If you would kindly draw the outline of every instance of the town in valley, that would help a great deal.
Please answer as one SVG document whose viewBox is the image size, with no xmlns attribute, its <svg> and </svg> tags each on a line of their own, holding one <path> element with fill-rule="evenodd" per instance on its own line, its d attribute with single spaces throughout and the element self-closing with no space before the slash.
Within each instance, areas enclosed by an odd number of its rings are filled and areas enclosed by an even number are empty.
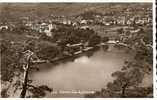
<svg viewBox="0 0 157 100">
<path fill-rule="evenodd" d="M 153 97 L 153 32 L 152 28 L 153 24 L 152 4 L 150 3 L 18 3 L 0 3 L 0 32 L 1 70 L 0 74 L 1 80 L 1 97 L 7 98 L 11 97 L 32 98 L 37 98 L 46 97 L 50 98 L 57 97 L 77 97 L 100 98 L 109 98 L 116 97 L 120 98 L 145 97 L 149 98 Z M 63 94 L 52 94 L 56 91 L 69 91 L 95 91 L 88 94 L 79 94 L 75 93 Z"/>
</svg>

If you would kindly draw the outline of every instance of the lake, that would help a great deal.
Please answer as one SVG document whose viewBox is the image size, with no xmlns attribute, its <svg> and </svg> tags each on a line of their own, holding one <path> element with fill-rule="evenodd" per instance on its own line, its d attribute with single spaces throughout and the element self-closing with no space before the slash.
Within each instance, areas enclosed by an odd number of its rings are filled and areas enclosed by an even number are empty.
<svg viewBox="0 0 157 100">
<path fill-rule="evenodd" d="M 100 49 L 94 52 L 92 56 L 89 56 L 91 57 L 85 55 L 77 58 L 72 61 L 72 60 L 62 63 L 55 65 L 50 63 L 44 64 L 41 65 L 46 68 L 34 73 L 30 75 L 32 80 L 33 80 L 33 84 L 38 85 L 46 85 L 55 90 L 51 93 L 47 93 L 47 97 L 83 97 L 83 94 L 78 93 L 81 92 L 92 92 L 100 89 L 106 87 L 107 83 L 113 81 L 114 78 L 111 75 L 112 73 L 121 69 L 124 64 L 124 61 L 133 59 L 134 54 L 130 51 L 131 52 L 126 52 L 126 48 L 123 48 L 119 49 L 114 47 L 114 45 L 110 45 L 107 51 L 105 51 L 102 49 Z"/>
</svg>

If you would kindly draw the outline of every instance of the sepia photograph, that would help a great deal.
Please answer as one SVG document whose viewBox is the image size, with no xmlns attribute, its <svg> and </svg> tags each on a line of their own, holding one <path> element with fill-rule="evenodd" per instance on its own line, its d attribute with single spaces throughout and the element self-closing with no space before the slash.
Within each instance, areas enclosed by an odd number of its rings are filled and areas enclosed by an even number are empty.
<svg viewBox="0 0 157 100">
<path fill-rule="evenodd" d="M 49 3 L 37 2 L 33 3 L 6 3 L 0 3 L 0 77 L 1 87 L 0 85 L 1 98 L 153 98 L 154 91 L 153 88 L 154 85 L 153 80 L 153 36 L 153 2 L 145 3 L 142 2 L 138 3 L 130 3 L 126 2 L 122 3 L 93 3 L 87 2 L 73 3 L 75 2 L 68 3 L 64 2 L 60 3 L 55 2 Z"/>
</svg>

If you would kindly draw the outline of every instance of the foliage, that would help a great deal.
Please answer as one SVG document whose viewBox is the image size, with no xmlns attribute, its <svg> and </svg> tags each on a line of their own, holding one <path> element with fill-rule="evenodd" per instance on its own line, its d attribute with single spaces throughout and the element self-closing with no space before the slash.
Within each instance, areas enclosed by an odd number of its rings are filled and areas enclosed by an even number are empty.
<svg viewBox="0 0 157 100">
<path fill-rule="evenodd" d="M 29 40 L 25 42 L 25 44 L 16 43 L 12 41 L 8 40 L 1 40 L 1 60 L 2 58 L 1 63 L 1 81 L 6 84 L 9 84 L 5 87 L 6 88 L 2 87 L 1 96 L 4 97 L 9 97 L 10 95 L 11 94 L 7 94 L 9 93 L 7 92 L 11 90 L 13 93 L 14 92 L 18 90 L 19 91 L 21 90 L 22 80 L 19 78 L 15 78 L 21 76 L 23 73 L 23 69 L 21 65 L 21 59 L 23 56 L 22 52 L 26 50 L 32 49 L 35 53 L 36 47 L 35 47 L 36 42 Z M 44 92 L 45 90 L 48 91 L 52 90 L 46 86 L 40 86 L 34 90 L 31 91 L 40 91 L 40 93 Z M 48 50 L 49 51 L 50 47 Z M 13 88 L 13 91 L 12 90 Z"/>
<path fill-rule="evenodd" d="M 2 58 L 1 63 L 1 80 L 3 81 L 7 81 L 12 80 L 10 79 L 14 76 L 14 72 L 19 71 L 17 70 L 21 69 L 18 65 L 19 63 L 18 62 L 21 55 L 20 51 L 21 53 L 23 49 L 23 46 L 19 44 L 12 44 L 11 41 L 7 40 L 2 40 L 1 43 L 1 49 L 2 47 L 1 52 L 1 60 Z"/>
<path fill-rule="evenodd" d="M 123 32 L 123 29 L 119 29 L 118 32 L 119 34 L 123 34 L 121 38 L 123 38 L 120 42 L 126 43 L 128 46 L 133 47 L 133 50 L 135 53 L 134 59 L 131 61 L 125 61 L 125 64 L 120 71 L 117 71 L 112 74 L 112 75 L 115 79 L 111 82 L 108 83 L 106 88 L 93 94 L 85 95 L 88 97 L 147 97 L 147 95 L 152 94 L 153 90 L 152 91 L 152 86 L 148 87 L 140 87 L 140 83 L 142 82 L 145 75 L 148 74 L 152 73 L 153 67 L 152 68 L 153 62 L 153 51 L 151 46 L 148 46 L 148 44 L 151 45 L 152 43 L 152 36 L 151 34 L 147 34 L 145 30 L 141 29 L 137 33 Z"/>
<path fill-rule="evenodd" d="M 6 98 L 10 96 L 7 94 L 7 89 L 2 89 L 1 92 L 1 97 Z"/>
<path fill-rule="evenodd" d="M 150 87 L 138 87 L 130 89 L 127 89 L 126 92 L 126 97 L 129 98 L 136 98 L 134 97 L 138 98 L 142 98 L 146 97 L 150 98 L 151 97 L 152 99 L 153 95 L 153 86 L 148 86 Z M 112 97 L 115 98 L 120 98 L 121 96 L 120 92 L 115 92 L 105 89 L 102 88 L 101 91 L 97 91 L 93 94 L 88 94 L 84 96 L 87 98 L 103 98 L 101 97 L 106 98 Z"/>
<path fill-rule="evenodd" d="M 80 15 L 81 17 L 82 15 L 83 19 L 88 20 L 94 20 L 96 15 L 98 15 L 102 16 L 104 14 L 93 11 L 86 11 Z"/>
<path fill-rule="evenodd" d="M 37 45 L 37 49 L 36 53 L 39 58 L 42 59 L 46 59 L 50 60 L 56 57 L 60 52 L 59 48 L 56 46 L 45 43 L 41 43 Z"/>
<path fill-rule="evenodd" d="M 116 78 L 112 83 L 108 83 L 107 88 L 112 91 L 119 91 L 121 92 L 121 96 L 124 97 L 125 97 L 125 93 L 126 89 L 133 87 L 135 87 L 139 85 L 142 81 L 144 76 L 144 73 L 136 66 L 134 66 L 130 63 L 128 63 L 124 68 L 123 66 L 123 71 L 118 71 L 112 74 L 112 76 Z"/>
<path fill-rule="evenodd" d="M 89 42 L 89 46 L 94 46 L 100 43 L 101 41 L 101 37 L 96 35 L 92 35 L 91 37 L 90 35 Z"/>
<path fill-rule="evenodd" d="M 53 90 L 47 86 L 45 85 L 38 86 L 28 85 L 28 91 L 32 93 L 33 94 L 26 97 L 29 98 L 40 98 L 45 96 L 46 94 L 46 92 L 52 92 Z"/>
<path fill-rule="evenodd" d="M 106 37 L 106 36 L 102 38 L 102 42 L 108 42 L 109 41 L 109 37 Z"/>
<path fill-rule="evenodd" d="M 144 65 L 138 62 L 134 63 L 136 62 L 127 62 L 126 60 L 125 65 L 121 70 L 122 71 L 117 71 L 112 74 L 112 75 L 115 79 L 111 82 L 108 83 L 106 88 L 102 88 L 101 91 L 97 91 L 93 94 L 89 94 L 84 96 L 87 97 L 145 97 L 153 92 L 152 89 L 152 87 L 141 87 L 139 86 L 143 79 L 145 74 L 147 73 L 148 74 L 145 70 L 142 70 L 140 69 L 144 69 Z"/>
</svg>

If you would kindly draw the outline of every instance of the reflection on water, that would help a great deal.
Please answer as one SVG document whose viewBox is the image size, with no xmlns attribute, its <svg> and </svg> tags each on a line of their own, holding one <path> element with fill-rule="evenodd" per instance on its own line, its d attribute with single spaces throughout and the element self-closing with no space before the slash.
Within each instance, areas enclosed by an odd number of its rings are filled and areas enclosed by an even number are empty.
<svg viewBox="0 0 157 100">
<path fill-rule="evenodd" d="M 90 60 L 87 56 L 83 56 L 79 58 L 74 60 L 74 63 L 89 63 L 90 61 Z"/>
<path fill-rule="evenodd" d="M 54 91 L 61 90 L 70 90 L 68 91 L 75 90 L 99 90 L 103 87 L 105 87 L 107 83 L 113 80 L 113 79 L 111 76 L 112 73 L 120 69 L 123 65 L 125 60 L 131 59 L 133 57 L 132 54 L 130 54 L 123 51 L 125 50 L 117 50 L 117 49 L 112 47 L 112 50 L 110 49 L 107 51 L 100 50 L 95 52 L 91 57 L 83 56 L 76 59 L 73 62 L 71 61 L 57 65 L 55 65 L 57 66 L 52 68 L 52 67 L 47 70 L 43 70 L 38 72 L 36 72 L 31 76 L 33 80 L 34 84 L 41 85 L 48 85 L 49 87 L 54 89 Z M 46 64 L 43 66 L 51 66 L 50 64 L 46 65 Z"/>
</svg>

